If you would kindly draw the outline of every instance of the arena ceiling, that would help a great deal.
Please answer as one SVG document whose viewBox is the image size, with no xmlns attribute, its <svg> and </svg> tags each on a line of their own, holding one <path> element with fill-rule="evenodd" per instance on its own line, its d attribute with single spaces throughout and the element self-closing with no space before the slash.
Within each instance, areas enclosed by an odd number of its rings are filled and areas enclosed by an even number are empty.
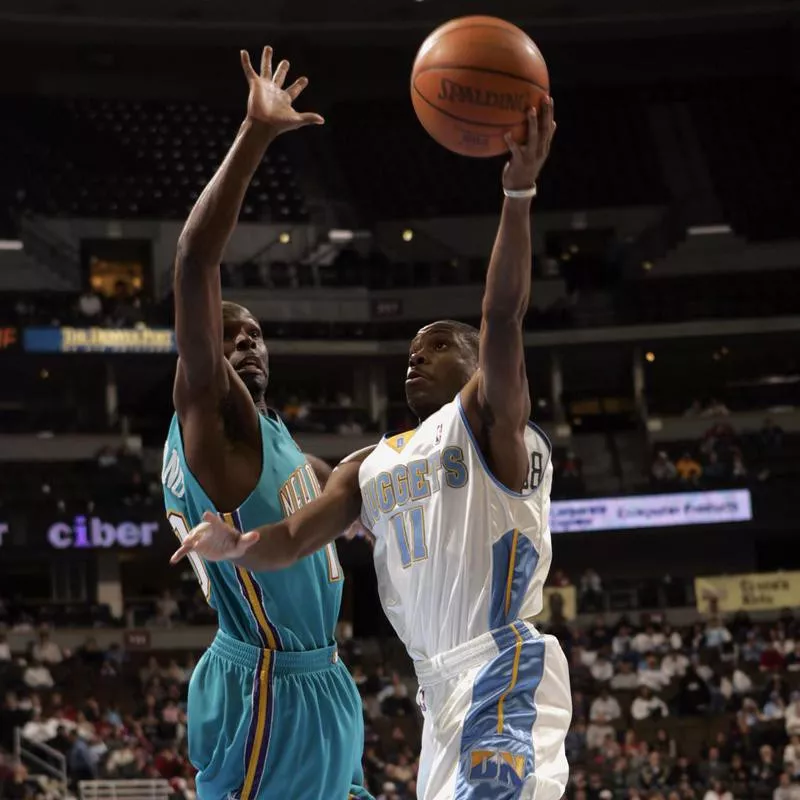
<svg viewBox="0 0 800 800">
<path fill-rule="evenodd" d="M 337 34 L 349 37 L 382 32 L 393 39 L 407 32 L 415 37 L 450 17 L 487 12 L 510 19 L 527 28 L 567 28 L 575 32 L 617 23 L 625 25 L 664 23 L 670 20 L 682 26 L 704 21 L 722 25 L 725 20 L 794 14 L 800 7 L 800 0 L 497 0 L 490 3 L 485 0 L 331 0 L 112 0 L 4 0 L 0 6 L 0 30 L 7 35 L 17 31 L 46 30 L 76 36 L 102 30 L 149 33 L 180 30 L 182 35 L 192 32 L 224 37 L 229 33 L 241 36 L 243 30 L 290 36 L 300 34 L 308 36 Z"/>
</svg>

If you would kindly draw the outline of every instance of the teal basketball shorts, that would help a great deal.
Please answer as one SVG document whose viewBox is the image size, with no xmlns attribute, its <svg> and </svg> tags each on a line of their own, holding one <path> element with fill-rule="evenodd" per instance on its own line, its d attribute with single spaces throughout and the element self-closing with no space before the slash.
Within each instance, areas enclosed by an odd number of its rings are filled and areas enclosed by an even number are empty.
<svg viewBox="0 0 800 800">
<path fill-rule="evenodd" d="M 199 800 L 346 800 L 350 798 L 371 798 L 363 787 L 362 756 L 364 731 L 361 699 L 352 678 L 333 647 L 307 652 L 290 652 L 262 649 L 235 639 L 220 631 L 197 665 L 190 682 L 188 700 L 188 739 L 190 759 L 198 771 L 196 782 Z"/>
</svg>

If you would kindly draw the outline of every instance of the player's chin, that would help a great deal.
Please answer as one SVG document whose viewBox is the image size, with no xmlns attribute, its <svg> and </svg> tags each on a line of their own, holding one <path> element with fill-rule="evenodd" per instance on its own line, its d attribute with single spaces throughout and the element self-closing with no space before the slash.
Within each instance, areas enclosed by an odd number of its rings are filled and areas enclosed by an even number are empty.
<svg viewBox="0 0 800 800">
<path fill-rule="evenodd" d="M 405 389 L 407 405 L 414 413 L 419 415 L 423 410 L 431 406 L 435 399 L 433 396 L 435 393 L 435 389 L 429 381 L 421 380 L 406 381 Z"/>
<path fill-rule="evenodd" d="M 239 374 L 243 382 L 251 395 L 263 395 L 266 390 L 268 382 L 268 378 L 266 374 L 262 372 L 248 371 L 250 372 L 240 372 Z"/>
</svg>

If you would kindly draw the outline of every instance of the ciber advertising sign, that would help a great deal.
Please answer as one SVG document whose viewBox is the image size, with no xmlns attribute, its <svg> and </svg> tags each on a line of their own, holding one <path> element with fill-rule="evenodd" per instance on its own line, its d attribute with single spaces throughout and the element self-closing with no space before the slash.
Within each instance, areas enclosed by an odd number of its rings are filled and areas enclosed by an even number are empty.
<svg viewBox="0 0 800 800">
<path fill-rule="evenodd" d="M 78 515 L 70 522 L 56 522 L 49 526 L 46 534 L 48 542 L 52 547 L 60 550 L 73 549 L 97 549 L 147 547 L 152 546 L 160 526 L 158 522 L 136 522 L 130 521 L 108 522 L 99 517 Z"/>
</svg>

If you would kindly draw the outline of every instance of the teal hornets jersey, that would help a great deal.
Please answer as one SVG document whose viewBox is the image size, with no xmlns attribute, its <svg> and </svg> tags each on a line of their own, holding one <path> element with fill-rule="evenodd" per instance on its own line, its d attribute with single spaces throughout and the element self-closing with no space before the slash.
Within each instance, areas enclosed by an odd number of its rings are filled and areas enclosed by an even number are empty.
<svg viewBox="0 0 800 800">
<path fill-rule="evenodd" d="M 189 558 L 206 599 L 217 611 L 220 630 L 239 640 L 269 650 L 303 651 L 326 647 L 334 643 L 334 631 L 340 608 L 343 576 L 333 543 L 325 548 L 281 571 L 252 573 L 229 562 L 208 563 L 193 552 Z M 242 532 L 277 521 L 293 513 L 320 493 L 320 487 L 315 474 L 282 422 L 271 410 L 269 416 L 259 415 L 262 452 L 262 471 L 256 487 L 238 509 L 217 510 L 187 465 L 178 417 L 173 415 L 164 451 L 162 480 L 167 518 L 175 534 L 182 541 L 200 521 L 205 510 L 217 513 Z"/>
</svg>

